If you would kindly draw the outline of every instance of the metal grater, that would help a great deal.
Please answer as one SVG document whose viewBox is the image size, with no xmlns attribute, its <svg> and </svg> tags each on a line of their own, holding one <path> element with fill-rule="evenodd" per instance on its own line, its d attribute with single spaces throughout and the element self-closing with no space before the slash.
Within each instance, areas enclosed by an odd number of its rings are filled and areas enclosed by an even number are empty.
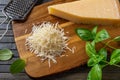
<svg viewBox="0 0 120 80">
<path fill-rule="evenodd" d="M 4 12 L 10 19 L 15 20 L 25 20 L 28 14 L 31 10 L 38 0 L 11 0 L 8 4 L 4 9 Z"/>
<path fill-rule="evenodd" d="M 31 10 L 38 0 L 11 0 L 5 8 L 4 8 L 3 12 L 6 17 L 6 19 L 1 23 L 0 24 L 1 27 L 5 22 L 6 21 L 8 20 L 8 24 L 7 24 L 5 32 L 0 36 L 0 41 L 2 39 L 7 32 L 8 31 L 8 27 L 12 20 L 25 20 L 28 14 Z"/>
</svg>

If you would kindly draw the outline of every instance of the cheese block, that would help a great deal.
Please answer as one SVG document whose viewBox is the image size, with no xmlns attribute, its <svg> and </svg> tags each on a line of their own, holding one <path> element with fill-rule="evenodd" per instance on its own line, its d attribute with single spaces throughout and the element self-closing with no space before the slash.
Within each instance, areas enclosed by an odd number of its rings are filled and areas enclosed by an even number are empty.
<svg viewBox="0 0 120 80">
<path fill-rule="evenodd" d="M 120 24 L 120 5 L 118 0 L 79 0 L 75 1 L 66 3 L 58 4 L 49 6 L 48 9 L 49 14 L 51 14 L 59 17 L 65 19 L 78 23 L 88 24 L 92 24 L 99 25 L 97 24 L 104 25 L 115 25 L 119 26 Z"/>
</svg>

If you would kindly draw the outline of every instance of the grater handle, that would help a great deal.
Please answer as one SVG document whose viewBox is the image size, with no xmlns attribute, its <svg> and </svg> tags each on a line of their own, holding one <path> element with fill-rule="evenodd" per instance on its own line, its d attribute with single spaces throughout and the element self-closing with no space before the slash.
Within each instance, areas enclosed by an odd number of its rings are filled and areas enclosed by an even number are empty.
<svg viewBox="0 0 120 80">
<path fill-rule="evenodd" d="M 3 11 L 1 12 L 5 15 L 6 19 L 1 23 L 0 24 L 1 27 L 8 19 L 8 22 L 6 28 L 6 29 L 3 33 L 2 35 L 1 33 L 0 40 L 4 37 L 8 30 L 8 28 L 12 20 L 13 19 L 9 18 Z"/>
</svg>

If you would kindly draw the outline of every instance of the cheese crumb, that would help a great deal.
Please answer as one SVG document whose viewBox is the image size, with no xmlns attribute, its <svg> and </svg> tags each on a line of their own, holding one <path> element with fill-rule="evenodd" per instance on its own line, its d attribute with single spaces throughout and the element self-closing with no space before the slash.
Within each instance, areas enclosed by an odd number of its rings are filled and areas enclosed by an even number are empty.
<svg viewBox="0 0 120 80">
<path fill-rule="evenodd" d="M 71 52 L 75 52 L 73 50 L 69 48 L 67 43 L 68 39 L 68 38 L 69 37 L 65 36 L 64 29 L 60 28 L 58 24 L 59 23 L 53 24 L 49 22 L 44 22 L 40 25 L 33 25 L 32 31 L 29 37 L 27 37 L 26 41 L 26 45 L 31 52 L 37 54 L 35 55 L 40 56 L 42 61 L 48 60 L 49 68 L 50 66 L 50 61 L 53 61 L 53 63 L 57 63 L 56 58 L 57 56 L 61 56 L 64 51 L 65 53 L 65 49 L 67 49 L 71 51 Z"/>
</svg>

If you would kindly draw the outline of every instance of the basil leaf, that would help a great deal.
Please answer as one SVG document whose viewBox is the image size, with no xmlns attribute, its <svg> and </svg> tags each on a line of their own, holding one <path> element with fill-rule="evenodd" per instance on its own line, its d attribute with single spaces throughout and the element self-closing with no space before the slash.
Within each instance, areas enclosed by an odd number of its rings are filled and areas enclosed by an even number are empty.
<svg viewBox="0 0 120 80">
<path fill-rule="evenodd" d="M 97 27 L 98 26 L 94 27 L 92 31 L 91 31 L 94 38 L 95 39 L 97 31 Z"/>
<path fill-rule="evenodd" d="M 99 63 L 102 68 L 106 66 L 106 63 L 102 61 L 102 60 L 106 61 L 107 59 L 107 50 L 105 48 L 101 48 L 99 52 L 98 53 L 101 58 L 101 61 Z"/>
<path fill-rule="evenodd" d="M 110 37 L 108 33 L 104 28 L 103 30 L 102 30 L 96 34 L 95 41 L 97 43 L 107 39 Z"/>
<path fill-rule="evenodd" d="M 118 36 L 113 39 L 113 40 L 117 42 L 118 41 L 120 41 L 120 36 Z"/>
<path fill-rule="evenodd" d="M 113 51 L 110 59 L 110 65 L 116 64 L 120 62 L 120 49 L 117 49 Z"/>
<path fill-rule="evenodd" d="M 99 65 L 97 64 L 93 67 L 92 68 L 89 73 L 88 76 L 87 80 L 102 80 L 102 71 Z"/>
<path fill-rule="evenodd" d="M 89 59 L 87 63 L 87 64 L 89 67 L 92 66 L 96 65 L 98 63 L 96 59 L 93 57 Z"/>
<path fill-rule="evenodd" d="M 87 66 L 93 66 L 97 64 L 100 64 L 98 63 L 102 61 L 104 57 L 102 56 L 97 55 L 94 57 L 92 57 L 89 59 L 87 64 L 89 65 Z"/>
<path fill-rule="evenodd" d="M 12 58 L 13 54 L 11 51 L 12 50 L 6 49 L 2 49 L 4 50 L 0 50 L 0 60 L 8 60 Z"/>
<path fill-rule="evenodd" d="M 91 57 L 95 57 L 96 54 L 95 45 L 94 45 L 89 42 L 87 42 L 85 48 L 88 56 Z"/>
<path fill-rule="evenodd" d="M 103 57 L 104 60 L 108 59 L 107 58 L 107 50 L 105 48 L 101 48 L 99 52 L 98 53 L 99 55 Z"/>
<path fill-rule="evenodd" d="M 107 58 L 107 50 L 103 48 L 101 49 L 100 50 L 96 56 L 95 54 L 95 56 L 90 58 L 88 61 L 87 65 L 89 66 L 93 66 L 97 64 L 100 64 L 102 68 L 103 67 L 107 64 L 101 60 L 106 60 Z"/>
<path fill-rule="evenodd" d="M 24 69 L 26 64 L 24 60 L 20 59 L 17 59 L 15 62 L 14 61 L 10 67 L 10 72 L 13 74 L 19 73 L 20 72 Z"/>
<path fill-rule="evenodd" d="M 76 31 L 77 34 L 82 40 L 89 41 L 94 39 L 92 34 L 90 30 L 81 28 L 77 28 Z"/>
<path fill-rule="evenodd" d="M 91 45 L 95 47 L 95 42 L 94 39 L 91 43 Z"/>
</svg>

